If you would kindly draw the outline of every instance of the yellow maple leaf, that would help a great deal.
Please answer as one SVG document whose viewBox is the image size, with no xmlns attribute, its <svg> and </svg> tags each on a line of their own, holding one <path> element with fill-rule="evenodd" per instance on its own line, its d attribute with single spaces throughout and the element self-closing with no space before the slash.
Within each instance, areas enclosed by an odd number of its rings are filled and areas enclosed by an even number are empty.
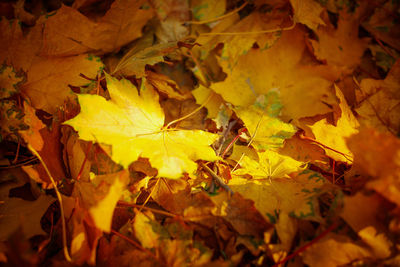
<svg viewBox="0 0 400 267">
<path fill-rule="evenodd" d="M 235 192 L 239 192 L 243 197 L 254 200 L 255 206 L 266 219 L 273 223 L 277 220 L 277 213 L 283 212 L 297 218 L 308 219 L 312 219 L 317 221 L 321 220 L 319 213 L 317 197 L 321 192 L 321 187 L 325 184 L 324 179 L 318 174 L 309 170 L 305 170 L 296 177 L 289 179 L 283 178 L 279 178 L 272 180 L 267 179 L 261 180 L 250 180 L 234 176 L 229 182 L 229 187 Z"/>
<path fill-rule="evenodd" d="M 256 148 L 261 149 L 266 149 L 280 147 L 283 145 L 284 140 L 293 136 L 296 131 L 296 127 L 290 124 L 286 123 L 275 117 L 272 117 L 273 114 L 270 112 L 265 112 L 264 108 L 257 107 L 257 101 L 256 104 L 247 108 L 239 108 L 235 109 L 236 112 L 239 118 L 241 118 L 245 125 L 248 131 L 252 138 L 252 143 Z M 274 106 L 267 103 L 270 108 Z"/>
<path fill-rule="evenodd" d="M 223 53 L 219 61 L 224 71 L 229 76 L 223 81 L 212 84 L 211 88 L 223 97 L 226 101 L 231 103 L 236 106 L 245 107 L 253 104 L 260 95 L 266 95 L 271 92 L 278 92 L 283 105 L 281 117 L 288 120 L 317 115 L 318 114 L 324 114 L 332 110 L 325 103 L 334 104 L 335 98 L 330 90 L 331 82 L 323 77 L 321 70 L 318 66 L 307 66 L 301 61 L 306 48 L 305 41 L 305 33 L 299 26 L 292 30 L 283 32 L 281 37 L 271 48 L 265 49 L 260 49 L 252 48 L 245 54 L 240 55 L 233 66 L 228 54 Z"/>
<path fill-rule="evenodd" d="M 145 80 L 141 86 L 139 95 L 136 88 L 127 80 L 123 79 L 119 81 L 108 75 L 106 77 L 111 100 L 107 101 L 102 97 L 95 95 L 77 95 L 82 109 L 79 115 L 64 123 L 75 128 L 79 133 L 81 139 L 95 141 L 99 143 L 112 145 L 111 158 L 125 168 L 140 157 L 148 158 L 152 166 L 158 169 L 158 176 L 175 179 L 179 178 L 183 172 L 193 173 L 197 167 L 194 161 L 200 159 L 211 161 L 218 159 L 210 145 L 217 139 L 219 135 L 199 130 L 184 130 L 168 129 L 164 127 L 164 114 L 158 101 L 158 94 Z"/>
<path fill-rule="evenodd" d="M 353 114 L 345 99 L 343 94 L 335 84 L 336 94 L 340 101 L 339 106 L 342 112 L 341 116 L 337 122 L 337 126 L 328 123 L 327 119 L 321 120 L 310 126 L 315 137 L 318 141 L 327 146 L 336 150 L 334 151 L 326 148 L 326 154 L 332 158 L 339 161 L 347 162 L 351 162 L 353 155 L 349 149 L 346 143 L 346 138 L 354 134 L 358 133 L 358 129 L 359 124 L 357 120 Z M 339 150 L 339 153 L 335 152 Z"/>
<path fill-rule="evenodd" d="M 295 172 L 300 170 L 303 163 L 295 160 L 290 157 L 283 155 L 271 150 L 259 153 L 258 154 L 259 160 L 257 161 L 247 156 L 242 157 L 244 158 L 240 162 L 242 168 L 237 170 L 232 173 L 235 175 L 242 175 L 247 174 L 252 175 L 254 179 L 277 178 L 283 178 L 288 177 L 288 174 Z"/>
</svg>

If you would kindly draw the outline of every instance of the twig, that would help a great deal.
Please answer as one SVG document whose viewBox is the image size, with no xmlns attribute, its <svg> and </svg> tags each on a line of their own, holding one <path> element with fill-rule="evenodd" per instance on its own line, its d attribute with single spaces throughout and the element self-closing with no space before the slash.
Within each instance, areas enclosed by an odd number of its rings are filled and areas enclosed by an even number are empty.
<svg viewBox="0 0 400 267">
<path fill-rule="evenodd" d="M 204 164 L 202 162 L 201 165 L 212 177 L 219 185 L 232 195 L 233 195 L 234 192 L 232 190 L 217 174 Z"/>
</svg>

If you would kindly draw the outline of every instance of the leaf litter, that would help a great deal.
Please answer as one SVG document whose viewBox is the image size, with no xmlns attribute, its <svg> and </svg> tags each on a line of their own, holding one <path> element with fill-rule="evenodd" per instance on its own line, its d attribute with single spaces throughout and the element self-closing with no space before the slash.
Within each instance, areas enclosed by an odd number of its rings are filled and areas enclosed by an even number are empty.
<svg viewBox="0 0 400 267">
<path fill-rule="evenodd" d="M 254 1 L 117 0 L 113 1 L 88 0 L 37 2 L 18 0 L 0 4 L 0 127 L 1 148 L 0 161 L 0 262 L 8 266 L 122 265 L 127 266 L 400 266 L 400 232 L 399 209 L 400 202 L 399 83 L 399 2 L 387 0 L 373 2 L 353 0 L 339 1 L 296 0 Z"/>
</svg>

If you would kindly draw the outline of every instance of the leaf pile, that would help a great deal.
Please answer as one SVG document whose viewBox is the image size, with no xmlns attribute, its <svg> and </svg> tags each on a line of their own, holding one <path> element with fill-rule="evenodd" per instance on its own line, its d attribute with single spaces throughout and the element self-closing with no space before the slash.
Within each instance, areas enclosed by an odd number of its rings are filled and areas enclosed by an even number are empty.
<svg viewBox="0 0 400 267">
<path fill-rule="evenodd" d="M 400 266 L 400 97 L 400 3 L 396 1 L 327 0 L 221 1 L 201 0 L 29 1 L 19 0 L 0 3 L 0 148 L 0 262 L 10 266 L 68 266 L 72 265 L 129 266 Z"/>
</svg>

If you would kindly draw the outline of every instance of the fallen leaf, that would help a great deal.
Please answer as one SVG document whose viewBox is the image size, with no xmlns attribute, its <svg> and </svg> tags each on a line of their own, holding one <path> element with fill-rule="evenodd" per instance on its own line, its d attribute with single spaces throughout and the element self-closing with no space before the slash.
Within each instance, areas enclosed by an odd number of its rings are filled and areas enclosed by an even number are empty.
<svg viewBox="0 0 400 267">
<path fill-rule="evenodd" d="M 23 120 L 24 114 L 22 110 L 17 105 L 16 101 L 12 100 L 2 100 L 0 103 L 0 132 L 1 136 L 0 136 L 2 140 L 6 139 L 17 140 L 17 135 L 19 130 L 25 130 L 29 128 L 29 126 L 25 124 Z"/>
<path fill-rule="evenodd" d="M 233 112 L 226 104 L 222 97 L 210 89 L 200 85 L 199 87 L 192 91 L 192 93 L 196 100 L 196 104 L 203 105 L 207 110 L 207 117 L 215 121 L 217 128 L 226 127 L 228 124 Z"/>
<path fill-rule="evenodd" d="M 279 178 L 271 180 L 267 179 L 261 180 L 250 180 L 234 176 L 228 184 L 234 192 L 238 192 L 246 198 L 253 200 L 255 202 L 255 206 L 266 219 L 272 223 L 276 222 L 277 216 L 280 212 L 286 213 L 293 217 L 320 221 L 320 217 L 318 207 L 317 195 L 322 192 L 321 188 L 324 183 L 324 179 L 318 174 L 307 170 L 293 178 L 287 179 L 283 178 Z"/>
<path fill-rule="evenodd" d="M 24 78 L 17 74 L 15 70 L 11 67 L 6 65 L 2 65 L 0 68 L 0 99 L 11 97 L 11 96 L 19 91 L 19 84 L 23 82 Z"/>
<path fill-rule="evenodd" d="M 369 40 L 368 38 L 359 38 L 358 33 L 359 19 L 357 15 L 350 13 L 344 10 L 340 12 L 340 17 L 337 23 L 337 29 L 331 24 L 326 25 L 328 26 L 318 28 L 316 31 L 318 37 L 318 41 L 314 40 L 310 40 L 311 43 L 314 49 L 314 53 L 319 60 L 324 60 L 330 65 L 336 65 L 343 68 L 343 73 L 350 73 L 356 66 L 360 64 L 362 56 L 367 47 Z"/>
<path fill-rule="evenodd" d="M 28 104 L 29 103 L 24 103 L 24 112 L 25 116 L 23 118 L 24 124 L 29 125 L 29 129 L 22 129 L 17 132 L 21 135 L 25 142 L 29 143 L 35 150 L 40 151 L 42 150 L 44 145 L 44 141 L 42 136 L 40 133 L 41 130 L 47 126 L 37 117 L 35 113 L 35 109 Z"/>
<path fill-rule="evenodd" d="M 126 76 L 134 76 L 138 78 L 145 76 L 145 69 L 146 65 L 154 65 L 160 62 L 164 62 L 164 56 L 173 51 L 177 49 L 177 42 L 171 42 L 163 44 L 158 44 L 139 50 L 141 46 L 135 46 L 124 55 L 113 69 L 112 74 L 118 74 Z"/>
<path fill-rule="evenodd" d="M 205 21 L 211 19 L 216 18 L 224 14 L 224 13 L 226 9 L 226 1 L 224 0 L 220 1 L 204 0 L 195 0 L 191 2 L 191 8 L 193 13 L 193 17 L 197 20 L 201 20 Z"/>
<path fill-rule="evenodd" d="M 104 175 L 99 175 L 95 177 L 89 182 L 79 182 L 75 187 L 77 191 L 73 193 L 82 199 L 82 205 L 89 213 L 93 221 L 95 227 L 105 232 L 109 233 L 111 229 L 112 218 L 115 207 L 122 194 L 123 191 L 128 183 L 129 173 L 125 170 L 114 174 Z"/>
<path fill-rule="evenodd" d="M 368 78 L 361 81 L 360 88 L 361 90 L 359 103 L 356 110 L 360 115 L 360 122 L 365 125 L 370 127 L 374 127 L 380 130 L 384 131 L 388 130 L 395 134 L 400 131 L 400 96 L 398 89 L 400 85 L 400 81 L 399 77 L 400 73 L 400 60 L 397 60 L 384 80 L 377 80 Z"/>
<path fill-rule="evenodd" d="M 267 104 L 265 108 L 264 104 L 260 106 L 259 102 L 258 102 L 247 108 L 236 108 L 235 111 L 240 119 L 243 121 L 251 137 L 252 143 L 257 149 L 268 149 L 282 147 L 284 140 L 293 136 L 297 129 L 291 124 L 286 123 L 279 119 L 274 114 L 276 111 L 274 105 Z M 277 105 L 278 113 L 281 105 Z M 258 98 L 264 99 L 264 95 Z M 268 109 L 272 108 L 272 112 Z"/>
<path fill-rule="evenodd" d="M 398 138 L 389 133 L 381 133 L 371 128 L 362 129 L 358 134 L 351 136 L 348 140 L 348 145 L 354 156 L 354 163 L 353 168 L 362 174 L 370 176 L 374 179 L 368 181 L 366 187 L 379 193 L 384 197 L 400 206 L 400 181 L 399 177 L 400 173 L 400 163 L 399 159 L 400 153 L 400 142 Z"/>
<path fill-rule="evenodd" d="M 397 21 L 393 19 L 392 10 L 398 10 L 399 6 L 399 3 L 391 1 L 385 1 L 383 5 L 380 5 L 375 8 L 373 14 L 367 18 L 369 19 L 363 23 L 363 27 L 364 27 L 375 36 L 395 49 L 400 50 L 400 45 L 399 41 L 400 37 L 400 32 Z"/>
<path fill-rule="evenodd" d="M 0 229 L 1 227 L 0 236 L 0 240 L 3 241 L 7 240 L 11 235 L 21 227 L 25 238 L 29 239 L 31 237 L 42 234 L 46 234 L 41 227 L 40 221 L 45 212 L 48 208 L 55 200 L 52 196 L 42 195 L 34 201 L 27 201 L 22 199 L 16 198 L 8 198 L 3 200 L 4 202 L 0 207 Z"/>
<path fill-rule="evenodd" d="M 295 29 L 283 32 L 281 37 L 271 48 L 263 50 L 259 49 L 250 49 L 245 55 L 241 55 L 237 60 L 237 64 L 231 66 L 228 61 L 224 60 L 224 53 L 219 61 L 228 76 L 224 81 L 212 84 L 211 88 L 221 95 L 225 100 L 236 106 L 246 107 L 254 103 L 258 96 L 272 92 L 276 92 L 279 96 L 283 107 L 281 116 L 289 119 L 293 119 L 327 113 L 331 109 L 322 102 L 333 103 L 333 96 L 329 89 L 331 82 L 318 75 L 318 69 L 312 70 L 311 67 L 302 66 L 301 61 L 302 56 L 305 49 L 304 34 L 300 27 L 296 27 Z"/>
<path fill-rule="evenodd" d="M 63 104 L 66 99 L 74 97 L 74 95 L 68 85 L 77 86 L 83 86 L 88 84 L 91 82 L 81 76 L 82 74 L 89 78 L 95 78 L 102 68 L 103 64 L 101 63 L 100 59 L 91 55 L 87 55 L 83 54 L 78 56 L 58 58 L 41 58 L 35 61 L 27 73 L 27 82 L 22 85 L 21 90 L 32 102 L 32 106 L 37 109 L 41 109 L 51 114 L 55 113 L 57 107 Z"/>
<path fill-rule="evenodd" d="M 257 161 L 250 158 L 245 155 L 241 161 L 239 161 L 242 168 L 236 170 L 231 174 L 238 176 L 247 174 L 251 175 L 255 179 L 265 179 L 284 178 L 288 178 L 290 173 L 301 171 L 303 163 L 295 160 L 287 156 L 282 155 L 272 150 L 267 151 L 258 153 L 258 159 Z"/>
<path fill-rule="evenodd" d="M 340 89 L 335 86 L 336 94 L 340 101 L 339 106 L 341 110 L 341 116 L 337 122 L 336 126 L 329 123 L 326 119 L 318 121 L 314 125 L 310 126 L 311 130 L 314 135 L 316 140 L 330 148 L 337 150 L 335 151 L 329 149 L 325 149 L 326 154 L 330 157 L 336 160 L 350 163 L 352 162 L 353 154 L 349 149 L 346 143 L 346 138 L 358 133 L 358 128 L 359 124 L 358 121 L 353 114 L 345 99 L 343 94 Z"/>
<path fill-rule="evenodd" d="M 322 20 L 320 16 L 323 10 L 324 10 L 321 6 L 320 4 L 315 1 L 311 0 L 290 0 L 290 2 L 294 10 L 294 20 L 297 22 L 303 23 L 304 24 L 313 30 L 317 29 L 319 25 L 325 26 L 325 24 L 323 20 Z"/>
<path fill-rule="evenodd" d="M 303 261 L 311 267 L 316 266 L 321 266 L 334 267 L 347 264 L 357 260 L 361 260 L 372 256 L 369 250 L 357 244 L 347 236 L 329 233 L 326 237 L 314 244 L 303 253 Z"/>
<path fill-rule="evenodd" d="M 141 36 L 141 29 L 153 15 L 153 12 L 146 2 L 141 0 L 118 0 L 113 3 L 105 15 L 97 22 L 92 21 L 78 11 L 70 7 L 64 5 L 52 16 L 46 21 L 43 35 L 45 44 L 42 50 L 43 54 L 49 56 L 72 56 L 90 52 L 99 51 L 103 53 L 110 52 L 116 52 L 123 46 Z M 135 16 L 130 15 L 135 13 Z"/>
<path fill-rule="evenodd" d="M 61 133 L 60 127 L 59 123 L 53 123 L 51 131 L 48 127 L 41 128 L 39 131 L 42 140 L 45 140 L 41 149 L 37 151 L 46 165 L 55 182 L 58 183 L 66 178 L 65 166 L 62 157 L 59 156 L 62 155 L 62 145 L 60 141 Z M 35 165 L 30 165 L 22 166 L 22 169 L 35 181 L 41 184 L 43 188 L 53 188 L 53 184 L 44 167 L 42 163 Z M 36 141 L 30 145 L 35 145 L 40 146 L 41 142 Z M 32 136 L 36 137 L 37 133 Z"/>
<path fill-rule="evenodd" d="M 138 96 L 136 88 L 129 82 L 123 79 L 120 81 L 107 75 L 108 88 L 112 100 L 106 101 L 103 97 L 92 95 L 78 95 L 81 108 L 81 114 L 65 123 L 75 128 L 79 132 L 80 138 L 89 141 L 94 141 L 113 145 L 111 158 L 125 168 L 131 163 L 141 157 L 149 158 L 151 165 L 158 169 L 158 176 L 176 179 L 180 177 L 183 172 L 193 173 L 197 167 L 194 161 L 198 159 L 211 160 L 217 160 L 215 153 L 209 146 L 217 139 L 218 135 L 202 131 L 176 130 L 163 129 L 164 115 L 158 102 L 158 95 L 150 85 L 143 83 Z M 100 111 L 97 107 L 102 107 Z"/>
<path fill-rule="evenodd" d="M 23 33 L 21 27 L 18 20 L 10 21 L 6 19 L 2 19 L 0 22 L 0 38 L 2 41 L 0 45 L 0 51 L 3 51 L 0 54 L 0 62 L 5 63 L 14 67 L 17 71 L 22 70 L 26 71 L 30 68 L 32 61 L 36 58 L 40 51 L 42 43 L 42 24 L 38 22 L 36 23 L 35 27 L 31 28 L 29 32 L 25 36 Z"/>
</svg>

